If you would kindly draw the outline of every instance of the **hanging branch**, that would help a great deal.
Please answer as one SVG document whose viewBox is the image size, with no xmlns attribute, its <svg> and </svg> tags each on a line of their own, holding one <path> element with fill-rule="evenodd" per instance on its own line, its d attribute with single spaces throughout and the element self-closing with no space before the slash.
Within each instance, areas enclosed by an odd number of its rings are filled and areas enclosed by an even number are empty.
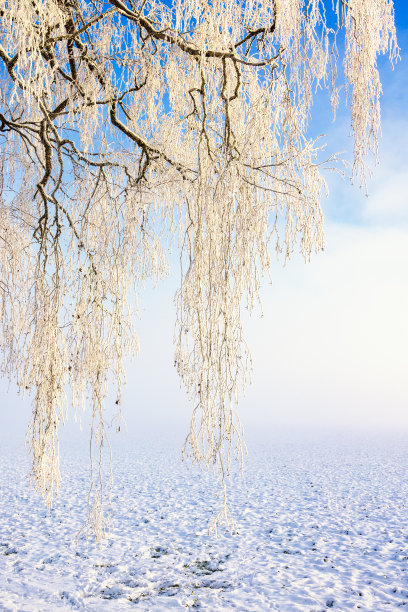
<svg viewBox="0 0 408 612">
<path fill-rule="evenodd" d="M 233 0 L 202 2 L 183 0 L 171 6 L 160 0 L 32 0 L 0 1 L 0 243 L 3 373 L 33 395 L 33 415 L 28 437 L 33 459 L 33 480 L 49 504 L 59 485 L 58 426 L 65 420 L 68 406 L 80 411 L 90 402 L 92 414 L 91 451 L 97 454 L 99 465 L 91 474 L 90 517 L 97 538 L 103 535 L 104 480 L 101 465 L 104 445 L 108 380 L 117 382 L 117 410 L 124 377 L 123 359 L 139 348 L 133 320 L 134 300 L 145 280 L 162 278 L 169 268 L 160 241 L 168 237 L 180 254 L 182 277 L 177 297 L 176 348 L 175 364 L 194 406 L 184 452 L 202 467 L 213 467 L 221 481 L 224 503 L 215 523 L 230 520 L 227 504 L 227 476 L 232 458 L 242 461 L 244 445 L 236 404 L 250 377 L 251 361 L 242 328 L 241 307 L 257 305 L 261 278 L 270 268 L 272 248 L 288 257 L 298 248 L 306 259 L 323 247 L 323 218 L 320 205 L 323 177 L 319 146 L 306 137 L 314 90 L 327 86 L 334 111 L 339 99 L 336 87 L 337 37 L 345 33 L 344 67 L 355 143 L 353 173 L 364 181 L 365 159 L 371 150 L 375 155 L 380 124 L 379 100 L 381 89 L 376 64 L 378 53 L 389 53 L 392 62 L 398 58 L 392 0 L 338 2 L 335 8 L 336 32 L 327 25 L 330 11 L 320 0 Z"/>
</svg>

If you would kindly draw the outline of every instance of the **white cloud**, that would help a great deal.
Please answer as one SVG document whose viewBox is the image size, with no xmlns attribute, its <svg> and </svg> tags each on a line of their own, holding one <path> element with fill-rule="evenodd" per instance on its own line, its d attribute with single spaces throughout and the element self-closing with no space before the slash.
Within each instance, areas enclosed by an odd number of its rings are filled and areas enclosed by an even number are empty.
<svg viewBox="0 0 408 612">
<path fill-rule="evenodd" d="M 294 262 L 276 273 L 274 286 L 264 294 L 265 318 L 260 321 L 252 320 L 249 327 L 255 361 L 254 384 L 246 399 L 244 418 L 249 424 L 264 420 L 271 426 L 354 427 L 377 429 L 383 427 L 408 427 L 408 413 L 406 409 L 408 396 L 407 356 L 408 348 L 408 229 L 362 228 L 332 224 L 327 227 L 328 250 L 308 264 Z"/>
<path fill-rule="evenodd" d="M 408 166 L 407 162 L 408 156 L 408 122 L 403 121 L 393 123 L 387 122 L 384 127 L 380 150 L 380 163 L 375 169 L 375 174 L 369 185 L 369 197 L 365 199 L 363 207 L 363 220 L 369 223 L 393 226 L 408 225 Z"/>
</svg>

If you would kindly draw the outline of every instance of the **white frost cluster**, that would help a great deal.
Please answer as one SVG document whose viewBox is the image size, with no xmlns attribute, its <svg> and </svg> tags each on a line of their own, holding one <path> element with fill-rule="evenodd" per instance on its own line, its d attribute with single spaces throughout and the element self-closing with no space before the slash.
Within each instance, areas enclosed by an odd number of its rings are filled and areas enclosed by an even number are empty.
<svg viewBox="0 0 408 612">
<path fill-rule="evenodd" d="M 306 136 L 315 87 L 328 87 L 333 107 L 339 102 L 336 86 L 337 36 L 345 30 L 345 77 L 350 99 L 355 147 L 355 173 L 363 175 L 365 155 L 376 147 L 380 121 L 379 98 L 381 90 L 376 63 L 378 53 L 397 54 L 392 0 L 340 0 L 332 7 L 320 0 L 175 0 L 171 6 L 157 0 L 0 0 L 0 172 L 1 343 L 4 373 L 35 397 L 29 439 L 33 455 L 33 480 L 50 504 L 59 482 L 58 425 L 65 419 L 68 404 L 83 410 L 88 400 L 93 414 L 92 447 L 101 454 L 105 439 L 105 400 L 109 380 L 117 384 L 117 407 L 124 378 L 123 359 L 138 349 L 133 315 L 141 285 L 148 279 L 159 280 L 168 270 L 163 245 L 170 241 L 179 250 L 183 277 L 177 296 L 176 351 L 175 364 L 193 402 L 193 415 L 185 449 L 201 466 L 216 468 L 224 488 L 231 457 L 242 457 L 242 430 L 234 408 L 250 373 L 250 355 L 242 332 L 241 308 L 257 303 L 261 277 L 270 268 L 271 246 L 288 258 L 298 244 L 305 258 L 323 247 L 323 221 L 320 203 L 323 180 L 317 159 L 318 147 Z M 93 520 L 96 537 L 102 536 L 102 473 L 100 465 L 92 477 Z M 228 517 L 226 504 L 217 520 Z"/>
</svg>

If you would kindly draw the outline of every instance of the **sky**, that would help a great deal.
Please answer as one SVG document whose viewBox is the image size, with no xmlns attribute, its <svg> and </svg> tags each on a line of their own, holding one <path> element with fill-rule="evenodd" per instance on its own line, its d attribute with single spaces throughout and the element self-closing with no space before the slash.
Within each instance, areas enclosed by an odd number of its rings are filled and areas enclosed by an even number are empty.
<svg viewBox="0 0 408 612">
<path fill-rule="evenodd" d="M 408 432 L 408 143 L 408 8 L 405 0 L 395 0 L 395 8 L 401 59 L 392 71 L 388 61 L 380 61 L 382 86 L 382 136 L 379 149 L 379 163 L 368 183 L 368 198 L 359 187 L 334 176 L 327 176 L 331 193 L 324 202 L 326 249 L 307 263 L 295 256 L 284 266 L 276 260 L 271 269 L 272 285 L 265 281 L 262 291 L 263 317 L 258 313 L 245 320 L 246 335 L 254 361 L 253 381 L 237 409 L 248 435 L 267 437 L 279 432 Z M 174 294 L 180 277 L 177 269 L 156 290 L 148 290 L 141 299 L 142 314 L 138 324 L 141 346 L 140 355 L 127 365 L 128 382 L 123 395 L 123 413 L 128 425 L 124 441 L 151 431 L 172 432 L 182 441 L 187 432 L 192 408 L 173 367 Z M 0 381 L 0 439 L 9 434 L 21 445 L 30 414 L 30 400 L 18 398 L 14 388 Z M 340 112 L 336 123 L 315 128 L 325 129 L 328 152 L 352 150 L 347 112 Z M 79 432 L 78 424 L 68 424 L 64 436 L 88 439 L 84 416 L 84 432 Z M 318 103 L 314 110 L 317 116 L 326 114 Z"/>
</svg>

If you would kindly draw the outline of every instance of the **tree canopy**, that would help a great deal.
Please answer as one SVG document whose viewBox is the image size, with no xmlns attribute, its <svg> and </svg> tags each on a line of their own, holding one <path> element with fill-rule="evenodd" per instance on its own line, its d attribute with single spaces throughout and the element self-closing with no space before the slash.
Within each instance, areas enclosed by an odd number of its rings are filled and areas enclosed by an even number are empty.
<svg viewBox="0 0 408 612">
<path fill-rule="evenodd" d="M 168 272 L 167 243 L 180 254 L 181 282 L 176 297 L 177 308 L 175 365 L 192 401 L 193 413 L 185 450 L 202 466 L 214 466 L 223 483 L 232 456 L 242 454 L 242 431 L 235 407 L 250 372 L 250 355 L 242 332 L 241 309 L 256 304 L 262 276 L 269 270 L 273 248 L 285 258 L 298 248 L 306 259 L 323 248 L 322 177 L 318 143 L 309 136 L 308 125 L 315 91 L 326 87 L 334 113 L 339 103 L 339 89 L 344 83 L 351 110 L 351 131 L 354 138 L 353 175 L 363 179 L 366 154 L 376 151 L 380 123 L 378 54 L 388 53 L 392 61 L 398 57 L 392 0 L 173 0 L 0 0 L 0 185 L 1 345 L 3 373 L 34 396 L 29 438 L 33 461 L 32 480 L 50 504 L 59 484 L 58 429 L 70 406 L 82 410 L 89 401 L 92 413 L 91 442 L 100 452 L 105 441 L 104 404 L 109 380 L 117 387 L 117 406 L 120 411 L 120 390 L 124 380 L 123 359 L 138 349 L 133 311 L 145 280 L 158 280 Z M 92 484 L 94 532 L 102 535 L 102 475 L 97 472 Z M 217 520 L 228 516 L 225 504 Z M 345 71 L 338 78 L 340 57 Z"/>
</svg>

